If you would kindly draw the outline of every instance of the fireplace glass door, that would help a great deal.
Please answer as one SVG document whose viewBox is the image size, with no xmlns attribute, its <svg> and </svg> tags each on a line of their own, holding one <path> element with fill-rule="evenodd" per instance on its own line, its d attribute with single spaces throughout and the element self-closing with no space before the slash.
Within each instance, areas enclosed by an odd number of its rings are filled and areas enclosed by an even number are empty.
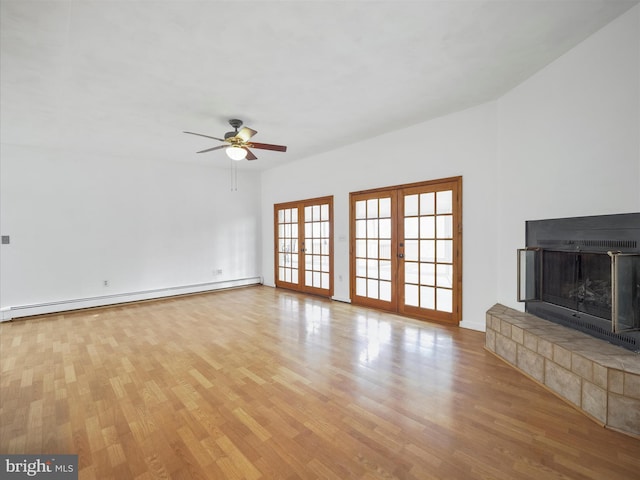
<svg viewBox="0 0 640 480">
<path fill-rule="evenodd" d="M 613 332 L 626 332 L 640 329 L 640 255 L 636 254 L 611 253 L 613 285 L 614 285 L 612 296 L 613 308 Z"/>
<path fill-rule="evenodd" d="M 548 302 L 611 321 L 612 303 L 611 260 L 607 254 L 552 251 L 544 251 L 542 261 L 542 300 Z"/>
<path fill-rule="evenodd" d="M 600 253 L 556 251 L 537 248 L 528 248 L 518 250 L 518 300 L 528 302 L 544 302 L 571 310 L 579 318 L 582 314 L 609 322 L 611 332 L 640 331 L 640 255 L 615 252 Z"/>
</svg>

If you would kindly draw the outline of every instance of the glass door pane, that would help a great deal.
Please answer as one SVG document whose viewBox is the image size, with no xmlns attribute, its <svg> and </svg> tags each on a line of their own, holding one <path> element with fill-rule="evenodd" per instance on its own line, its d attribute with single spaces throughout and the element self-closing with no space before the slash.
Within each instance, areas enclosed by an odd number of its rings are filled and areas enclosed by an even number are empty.
<svg viewBox="0 0 640 480">
<path fill-rule="evenodd" d="M 400 227 L 400 251 L 402 258 L 399 275 L 403 297 L 400 303 L 400 312 L 419 314 L 422 310 L 450 314 L 454 312 L 454 215 L 453 190 L 448 189 L 433 191 L 431 186 L 403 189 L 400 204 L 402 209 Z"/>
<path fill-rule="evenodd" d="M 355 246 L 352 257 L 352 296 L 358 297 L 359 303 L 388 309 L 395 306 L 393 279 L 395 275 L 396 254 L 393 245 L 394 217 L 395 197 L 389 193 L 369 194 L 352 198 L 353 225 L 352 240 Z"/>
<path fill-rule="evenodd" d="M 323 289 L 330 289 L 330 251 L 331 227 L 329 214 L 330 210 L 328 203 L 304 206 L 304 237 L 303 250 L 305 258 L 305 278 L 304 285 L 308 287 Z"/>
<path fill-rule="evenodd" d="M 276 278 L 277 282 L 282 282 L 290 284 L 299 284 L 299 265 L 300 255 L 298 243 L 299 243 L 298 207 L 292 208 L 285 208 L 277 210 L 277 266 L 276 270 L 277 274 Z"/>
</svg>

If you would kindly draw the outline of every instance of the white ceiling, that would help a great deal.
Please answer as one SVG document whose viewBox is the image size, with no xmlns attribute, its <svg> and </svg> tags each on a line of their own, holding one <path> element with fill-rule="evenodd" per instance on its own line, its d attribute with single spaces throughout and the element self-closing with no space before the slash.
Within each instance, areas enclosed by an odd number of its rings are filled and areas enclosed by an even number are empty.
<svg viewBox="0 0 640 480">
<path fill-rule="evenodd" d="M 289 1 L 99 0 L 1 0 L 0 53 L 1 143 L 68 149 L 105 161 L 110 157 L 229 164 L 223 151 L 200 154 L 194 152 L 217 145 L 217 141 L 183 134 L 183 129 L 219 137 L 229 130 L 228 118 L 239 118 L 259 132 L 254 141 L 289 145 L 288 153 L 254 150 L 260 161 L 243 163 L 244 168 L 265 168 L 313 155 L 495 99 L 570 49 L 639 1 L 606 0 L 414 1 Z"/>
</svg>

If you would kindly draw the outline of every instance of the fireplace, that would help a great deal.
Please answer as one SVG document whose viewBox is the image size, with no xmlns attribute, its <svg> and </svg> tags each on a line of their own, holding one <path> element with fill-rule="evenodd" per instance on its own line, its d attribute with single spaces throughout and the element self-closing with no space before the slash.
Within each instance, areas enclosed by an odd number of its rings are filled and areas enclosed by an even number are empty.
<svg viewBox="0 0 640 480">
<path fill-rule="evenodd" d="M 640 353 L 640 213 L 625 214 L 530 221 L 526 221 L 526 248 L 518 250 L 518 300 L 524 302 L 526 311 L 540 317 L 589 334 Z"/>
</svg>

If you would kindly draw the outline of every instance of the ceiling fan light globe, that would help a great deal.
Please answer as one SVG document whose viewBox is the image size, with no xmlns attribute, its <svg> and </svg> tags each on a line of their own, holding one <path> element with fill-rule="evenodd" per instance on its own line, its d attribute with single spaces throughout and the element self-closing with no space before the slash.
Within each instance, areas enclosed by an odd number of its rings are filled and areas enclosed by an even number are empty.
<svg viewBox="0 0 640 480">
<path fill-rule="evenodd" d="M 236 161 L 240 161 L 246 158 L 247 154 L 247 152 L 244 148 L 233 146 L 232 147 L 228 147 L 225 151 L 229 158 Z"/>
</svg>

